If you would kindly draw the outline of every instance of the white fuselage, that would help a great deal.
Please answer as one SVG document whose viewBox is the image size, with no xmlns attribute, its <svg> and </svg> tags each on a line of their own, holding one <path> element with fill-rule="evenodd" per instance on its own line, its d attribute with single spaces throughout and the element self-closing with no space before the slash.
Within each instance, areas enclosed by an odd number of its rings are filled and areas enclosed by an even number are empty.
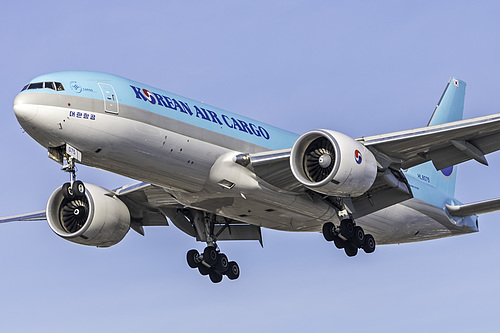
<svg viewBox="0 0 500 333">
<path fill-rule="evenodd" d="M 234 157 L 240 153 L 254 153 L 269 150 L 269 148 L 214 132 L 133 106 L 119 104 L 119 112 L 108 112 L 101 99 L 96 99 L 35 91 L 24 91 L 14 100 L 14 110 L 20 123 L 29 135 L 46 148 L 70 144 L 82 153 L 81 163 L 166 188 L 171 195 L 182 205 L 207 211 L 223 216 L 268 228 L 290 231 L 321 231 L 322 225 L 329 221 L 338 222 L 336 210 L 318 197 L 284 191 L 262 184 L 250 170 L 234 163 Z M 442 209 L 414 198 L 360 218 L 355 221 L 376 238 L 378 244 L 387 244 L 419 241 L 477 231 L 477 227 L 470 222 L 455 221 Z M 220 185 L 224 179 L 235 185 L 230 188 Z"/>
</svg>

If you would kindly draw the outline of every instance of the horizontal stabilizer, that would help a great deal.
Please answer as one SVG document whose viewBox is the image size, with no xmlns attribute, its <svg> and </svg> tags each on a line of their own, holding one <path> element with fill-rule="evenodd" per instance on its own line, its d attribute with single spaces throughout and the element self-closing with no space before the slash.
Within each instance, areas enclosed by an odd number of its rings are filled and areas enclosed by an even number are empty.
<svg viewBox="0 0 500 333">
<path fill-rule="evenodd" d="M 41 210 L 43 211 L 39 211 L 30 213 L 23 214 L 4 217 L 0 217 L 0 223 L 12 222 L 29 221 L 46 221 L 46 214 L 45 210 Z"/>
<path fill-rule="evenodd" d="M 482 214 L 496 211 L 500 209 L 500 198 L 496 199 L 493 199 L 474 203 L 462 205 L 445 205 L 450 215 L 458 217 L 463 217 Z"/>
</svg>

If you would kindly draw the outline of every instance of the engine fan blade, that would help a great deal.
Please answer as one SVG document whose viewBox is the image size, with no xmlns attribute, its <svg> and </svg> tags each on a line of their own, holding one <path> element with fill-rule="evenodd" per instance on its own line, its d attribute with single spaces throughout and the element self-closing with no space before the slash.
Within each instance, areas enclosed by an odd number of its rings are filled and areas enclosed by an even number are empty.
<svg viewBox="0 0 500 333">
<path fill-rule="evenodd" d="M 79 200 L 63 201 L 60 210 L 60 221 L 61 225 L 67 232 L 72 233 L 76 232 L 82 228 L 87 220 L 89 211 L 88 203 L 86 200 L 78 199 Z"/>
<path fill-rule="evenodd" d="M 304 155 L 304 170 L 308 178 L 312 181 L 319 182 L 327 178 L 330 174 L 334 168 L 335 154 L 334 148 L 332 143 L 325 137 L 321 137 L 314 140 L 307 148 Z M 330 162 L 326 163 L 321 160 L 322 158 L 326 160 L 327 155 L 329 157 L 329 161 Z"/>
</svg>

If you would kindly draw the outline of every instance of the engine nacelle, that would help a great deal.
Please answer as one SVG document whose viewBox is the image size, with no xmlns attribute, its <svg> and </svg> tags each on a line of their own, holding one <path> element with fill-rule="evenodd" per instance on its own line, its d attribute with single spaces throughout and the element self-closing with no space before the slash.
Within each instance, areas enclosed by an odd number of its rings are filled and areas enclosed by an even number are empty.
<svg viewBox="0 0 500 333">
<path fill-rule="evenodd" d="M 79 244 L 100 247 L 108 247 L 116 244 L 122 240 L 129 230 L 131 220 L 129 211 L 127 207 L 121 200 L 114 196 L 107 190 L 101 187 L 91 184 L 85 184 L 86 189 L 84 197 L 70 200 L 64 198 L 62 191 L 62 187 L 56 189 L 50 197 L 46 208 L 47 218 L 50 228 L 59 236 L 65 239 Z"/>
<path fill-rule="evenodd" d="M 363 145 L 357 141 L 339 132 L 328 130 L 315 130 L 306 133 L 299 137 L 292 148 L 290 160 L 291 169 L 297 180 L 307 187 L 315 191 L 332 196 L 359 196 L 366 192 L 374 183 L 377 172 L 377 163 L 373 154 Z"/>
</svg>

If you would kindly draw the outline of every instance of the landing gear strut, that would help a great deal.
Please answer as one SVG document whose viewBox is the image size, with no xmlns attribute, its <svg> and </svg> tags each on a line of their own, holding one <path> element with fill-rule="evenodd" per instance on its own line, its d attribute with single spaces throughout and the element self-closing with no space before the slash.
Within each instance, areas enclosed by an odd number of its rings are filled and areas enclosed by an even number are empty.
<svg viewBox="0 0 500 333">
<path fill-rule="evenodd" d="M 335 245 L 338 249 L 344 249 L 347 256 L 352 257 L 357 255 L 359 248 L 362 248 L 366 253 L 370 253 L 374 252 L 376 246 L 374 237 L 369 234 L 365 234 L 361 226 L 356 226 L 352 218 L 348 217 L 342 219 L 339 226 L 335 226 L 331 221 L 324 224 L 322 229 L 324 238 L 328 241 L 333 241 Z"/>
<path fill-rule="evenodd" d="M 62 189 L 62 193 L 65 198 L 69 200 L 72 200 L 76 198 L 83 198 L 85 195 L 85 187 L 83 181 L 76 181 L 76 171 L 75 160 L 72 156 L 67 158 L 68 163 L 61 169 L 70 174 L 70 182 L 63 184 Z"/>
<path fill-rule="evenodd" d="M 204 235 L 206 239 L 207 246 L 201 254 L 195 249 L 188 251 L 187 256 L 187 262 L 190 267 L 199 271 L 203 275 L 208 275 L 210 279 L 213 283 L 218 283 L 222 281 L 224 275 L 227 276 L 230 280 L 234 280 L 238 278 L 240 274 L 240 270 L 238 264 L 234 261 L 229 261 L 227 256 L 218 249 L 216 242 L 216 235 L 214 235 L 214 226 L 216 217 L 212 214 L 207 213 L 203 213 L 202 223 L 195 224 L 199 229 L 202 225 L 205 232 Z"/>
</svg>

